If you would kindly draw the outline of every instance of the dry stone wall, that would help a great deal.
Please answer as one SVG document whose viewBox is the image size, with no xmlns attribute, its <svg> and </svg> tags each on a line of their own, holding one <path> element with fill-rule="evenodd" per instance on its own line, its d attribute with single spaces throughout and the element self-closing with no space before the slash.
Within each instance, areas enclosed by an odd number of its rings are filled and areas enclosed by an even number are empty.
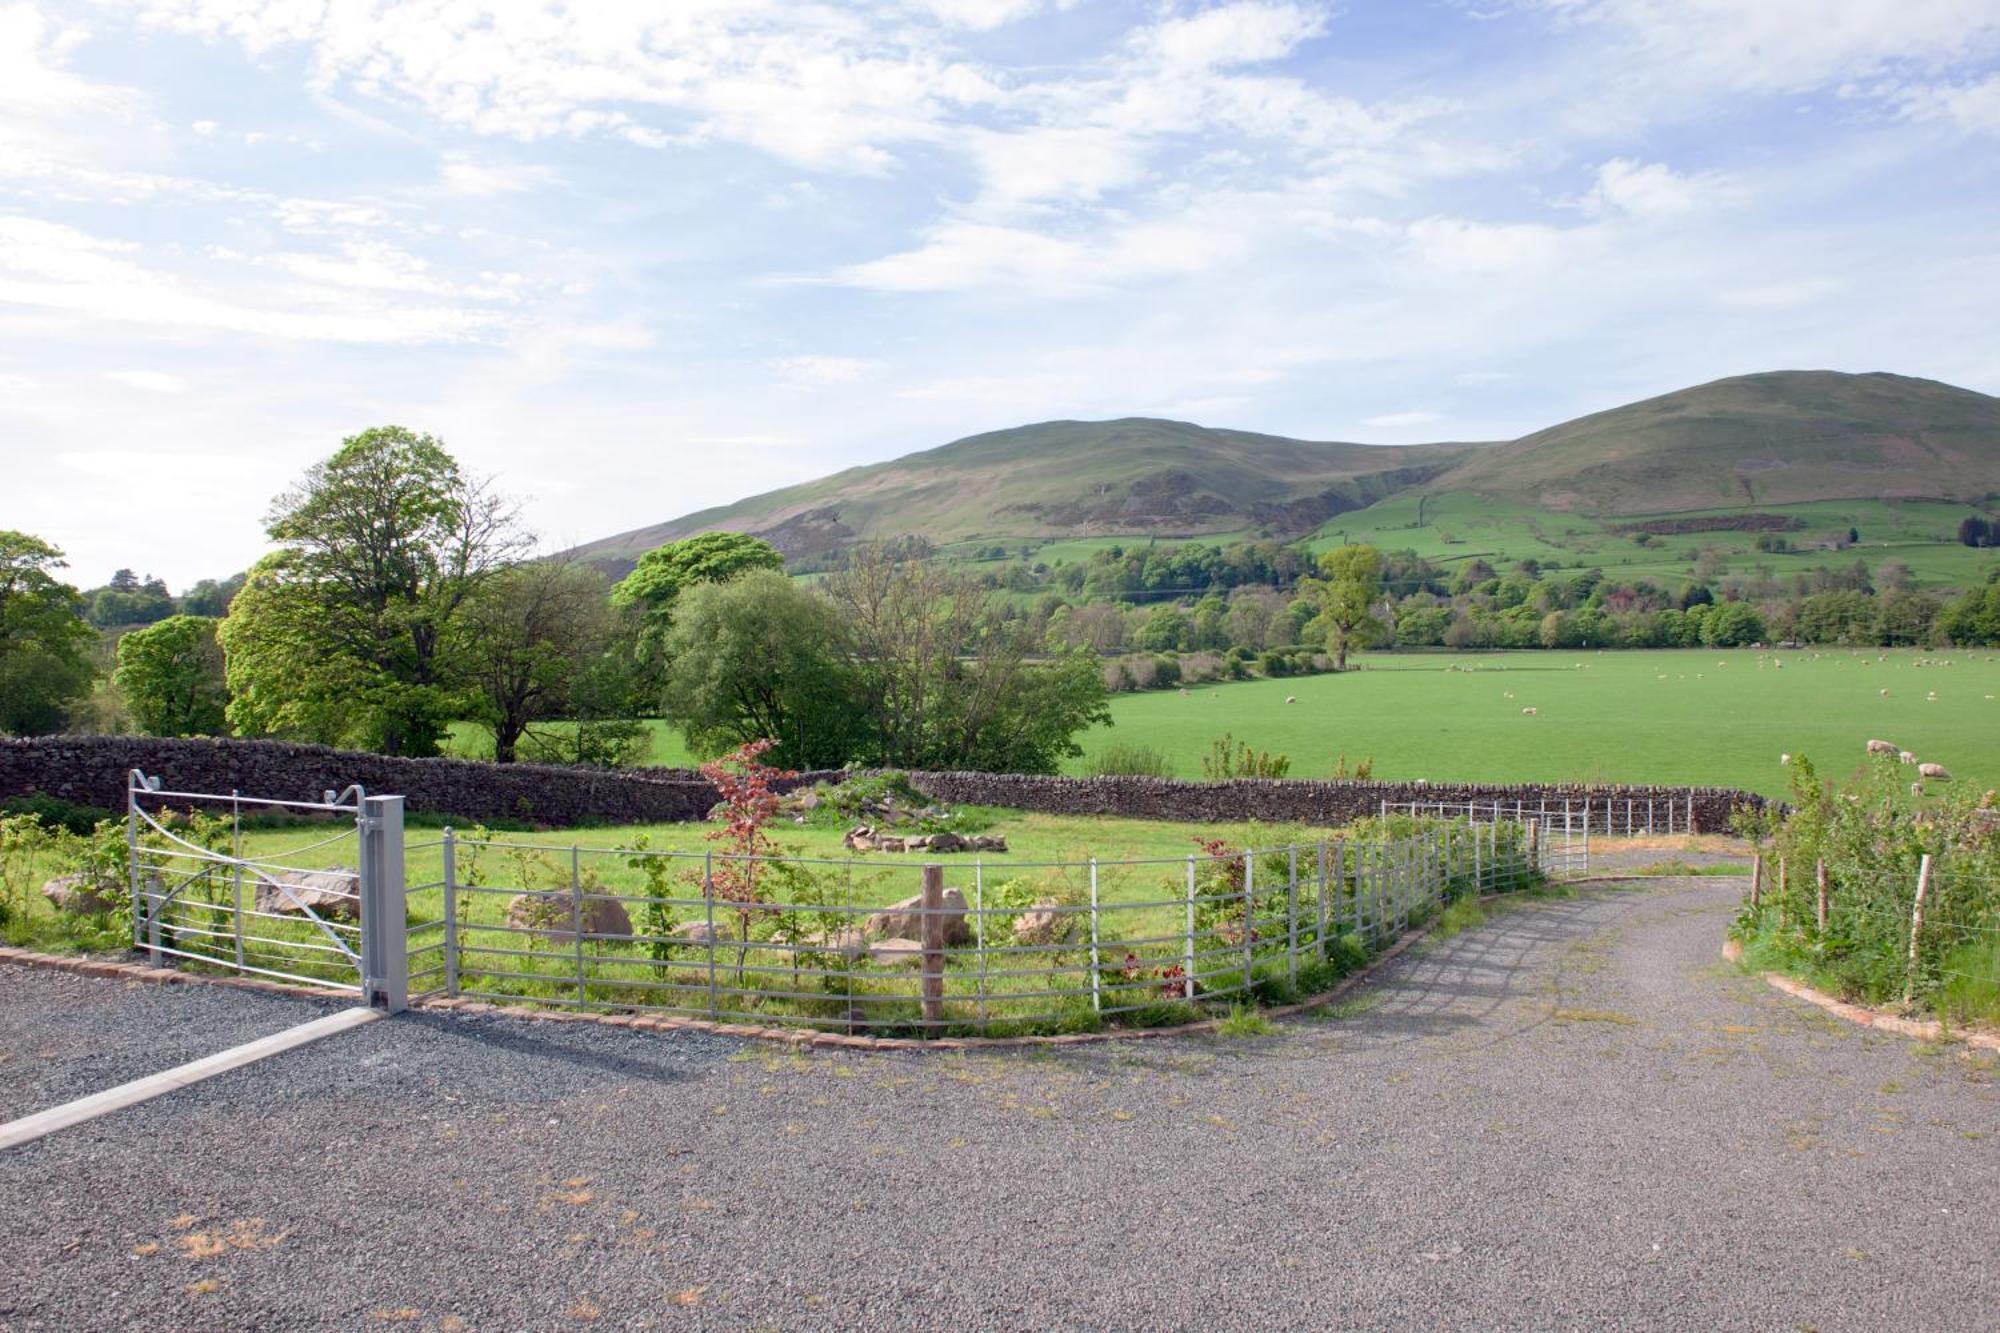
<svg viewBox="0 0 2000 1333">
<path fill-rule="evenodd" d="M 193 740 L 123 737 L 53 737 L 0 740 L 0 798 L 37 792 L 108 809 L 123 808 L 128 770 L 137 767 L 172 789 L 308 800 L 357 782 L 373 794 L 402 794 L 410 810 L 466 820 L 512 820 L 541 825 L 691 821 L 705 818 L 718 794 L 698 773 L 675 769 L 610 770 L 442 759 L 409 759 L 273 741 Z M 1691 811 L 1696 831 L 1723 832 L 1737 806 L 1765 804 L 1760 796 L 1727 788 L 1402 783 L 1353 781 L 1247 780 L 1213 783 L 1131 777 L 1084 778 L 948 772 L 910 774 L 915 785 L 938 803 L 990 805 L 1053 814 L 1096 814 L 1191 822 L 1265 820 L 1336 825 L 1379 812 L 1383 802 L 1472 802 L 1591 811 L 1593 828 L 1619 830 L 1631 809 L 1643 823 L 1646 809 Z M 809 772 L 782 786 L 790 788 L 839 775 Z"/>
</svg>

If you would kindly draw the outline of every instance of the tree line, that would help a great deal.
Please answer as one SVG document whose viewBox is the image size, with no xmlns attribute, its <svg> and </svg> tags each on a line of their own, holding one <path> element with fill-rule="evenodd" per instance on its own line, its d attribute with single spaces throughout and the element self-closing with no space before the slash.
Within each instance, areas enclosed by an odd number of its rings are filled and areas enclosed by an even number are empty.
<svg viewBox="0 0 2000 1333">
<path fill-rule="evenodd" d="M 272 736 L 418 757 L 443 753 L 454 722 L 477 721 L 493 733 L 495 758 L 613 764 L 631 759 L 645 732 L 638 718 L 664 714 L 704 756 L 769 737 L 774 761 L 789 767 L 892 766 L 1050 771 L 1079 750 L 1074 737 L 1109 717 L 1094 660 L 1085 651 L 1052 654 L 975 583 L 902 549 L 861 550 L 815 587 L 789 580 L 775 547 L 745 534 L 709 533 L 651 551 L 616 586 L 591 566 L 535 556 L 516 504 L 466 472 L 437 440 L 396 426 L 355 434 L 274 501 L 265 526 L 274 548 L 249 570 L 219 616 L 176 611 L 119 634 L 108 682 L 123 694 L 134 725 L 150 734 Z M 101 603 L 61 581 L 62 552 L 30 535 L 4 533 L 0 541 L 0 724 L 13 733 L 49 732 L 75 723 L 95 685 L 91 614 Z M 120 571 L 107 629 L 136 623 L 165 587 Z"/>
</svg>

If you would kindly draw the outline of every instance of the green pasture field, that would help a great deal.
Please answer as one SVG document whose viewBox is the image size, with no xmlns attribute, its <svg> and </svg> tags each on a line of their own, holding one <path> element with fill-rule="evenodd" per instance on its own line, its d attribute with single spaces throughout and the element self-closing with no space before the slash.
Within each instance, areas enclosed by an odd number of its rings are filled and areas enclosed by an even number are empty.
<svg viewBox="0 0 2000 1333">
<path fill-rule="evenodd" d="M 1317 551 L 1345 543 L 1369 543 L 1386 550 L 1408 550 L 1445 565 L 1481 557 L 1502 570 L 1527 557 L 1568 568 L 1602 567 L 1613 579 L 1678 583 L 1689 578 L 1696 555 L 1705 548 L 1724 552 L 1729 572 L 1750 572 L 1762 564 L 1780 579 L 1824 565 L 1847 566 L 1859 557 L 1873 569 L 1892 559 L 1908 564 L 1917 587 L 1957 587 L 1980 583 L 1995 562 L 1995 552 L 1962 546 L 1953 536 L 1961 518 L 1981 512 L 1967 505 L 1928 501 L 1860 500 L 1755 507 L 1757 511 L 1784 514 L 1801 520 L 1802 530 L 1779 534 L 1800 548 L 1844 538 L 1851 528 L 1860 531 L 1860 544 L 1844 550 L 1810 549 L 1776 553 L 1755 550 L 1756 532 L 1722 531 L 1653 536 L 1645 545 L 1612 527 L 1653 518 L 1693 518 L 1699 514 L 1638 515 L 1612 522 L 1458 493 L 1432 498 L 1405 494 L 1330 520 L 1310 542 Z"/>
<path fill-rule="evenodd" d="M 1175 777 L 1198 778 L 1211 740 L 1224 734 L 1291 758 L 1291 777 L 1330 777 L 1341 753 L 1352 763 L 1373 756 L 1375 778 L 1441 781 L 1578 781 L 1731 786 L 1777 795 L 1788 785 L 1780 754 L 1806 754 L 1829 777 L 1842 777 L 1863 761 L 1866 740 L 1883 738 L 1948 768 L 1960 784 L 2000 787 L 2000 655 L 1991 650 L 1914 651 L 1810 649 L 1801 651 L 1697 650 L 1364 655 L 1349 673 L 1223 684 L 1114 697 L 1114 725 L 1084 736 L 1085 757 L 1069 765 L 1077 773 L 1113 742 L 1154 746 L 1170 757 Z"/>
</svg>

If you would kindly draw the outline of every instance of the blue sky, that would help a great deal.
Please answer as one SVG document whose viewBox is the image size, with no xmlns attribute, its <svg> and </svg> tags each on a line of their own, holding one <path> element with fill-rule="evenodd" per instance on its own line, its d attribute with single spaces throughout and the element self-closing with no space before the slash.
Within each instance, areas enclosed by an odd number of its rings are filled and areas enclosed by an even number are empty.
<svg viewBox="0 0 2000 1333">
<path fill-rule="evenodd" d="M 660 4 L 194 0 L 0 3 L 0 522 L 57 541 L 87 584 L 126 564 L 182 584 L 250 563 L 270 497 L 353 430 L 390 421 L 438 433 L 471 469 L 496 476 L 555 547 L 992 428 L 1051 418 L 1151 414 L 1305 437 L 1391 442 L 1509 437 L 1574 415 L 1730 373 L 1789 367 L 1898 370 L 2000 393 L 2000 0 L 1353 0 L 1345 4 L 1107 0 L 901 0 L 827 5 L 683 0 Z"/>
</svg>

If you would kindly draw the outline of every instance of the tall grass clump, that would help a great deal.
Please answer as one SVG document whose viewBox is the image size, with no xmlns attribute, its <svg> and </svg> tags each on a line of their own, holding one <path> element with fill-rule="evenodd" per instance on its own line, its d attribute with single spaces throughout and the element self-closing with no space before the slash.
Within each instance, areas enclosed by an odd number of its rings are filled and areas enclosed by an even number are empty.
<svg viewBox="0 0 2000 1333">
<path fill-rule="evenodd" d="M 1173 776 L 1172 762 L 1164 750 L 1157 747 L 1133 742 L 1120 741 L 1109 744 L 1089 761 L 1087 772 L 1091 777 L 1128 776 L 1168 778 Z"/>
</svg>

